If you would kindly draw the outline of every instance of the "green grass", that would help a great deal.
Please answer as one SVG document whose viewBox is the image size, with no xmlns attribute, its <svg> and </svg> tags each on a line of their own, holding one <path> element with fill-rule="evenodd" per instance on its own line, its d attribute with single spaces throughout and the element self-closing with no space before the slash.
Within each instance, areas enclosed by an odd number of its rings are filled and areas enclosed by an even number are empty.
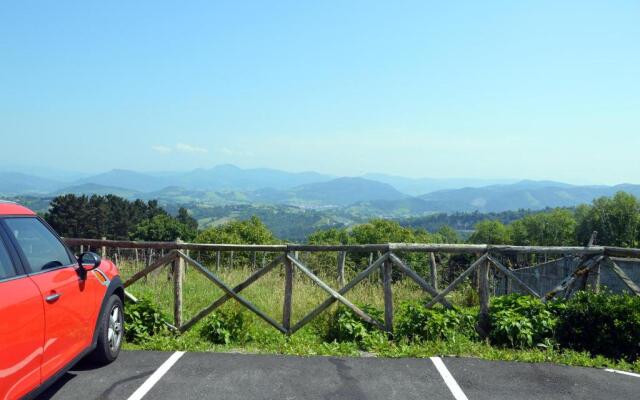
<svg viewBox="0 0 640 400">
<path fill-rule="evenodd" d="M 420 343 L 388 340 L 383 336 L 363 349 L 355 343 L 326 342 L 325 338 L 330 314 L 336 308 L 335 304 L 291 337 L 283 335 L 249 311 L 244 310 L 248 323 L 247 339 L 225 345 L 214 344 L 202 338 L 199 333 L 201 322 L 180 336 L 169 332 L 151 337 L 142 344 L 125 343 L 125 349 L 203 351 L 278 354 L 306 356 L 321 355 L 344 356 L 361 356 L 363 351 L 382 357 L 409 357 L 452 356 L 478 357 L 484 359 L 529 362 L 550 362 L 575 366 L 613 368 L 629 371 L 640 372 L 640 360 L 633 363 L 613 360 L 587 353 L 549 348 L 520 349 L 498 348 L 490 345 L 486 342 L 467 339 L 462 337 L 453 341 L 429 341 Z M 241 293 L 246 298 L 277 321 L 281 321 L 284 290 L 283 268 L 279 266 L 274 269 Z M 183 313 L 185 322 L 224 293 L 192 267 L 187 267 L 184 285 Z M 167 277 L 166 269 L 161 269 L 127 289 L 133 295 L 150 299 L 172 322 L 173 304 L 173 283 Z M 300 272 L 296 270 L 292 306 L 292 325 L 329 296 Z M 374 275 L 371 279 L 365 279 L 345 296 L 355 304 L 370 304 L 379 309 L 383 309 L 383 299 L 381 286 Z M 424 294 L 418 286 L 407 278 L 393 284 L 394 304 L 404 301 L 425 299 Z M 253 271 L 247 268 L 213 270 L 228 286 L 234 286 L 248 277 Z M 473 306 L 478 299 L 468 284 L 450 295 L 448 299 L 458 305 Z M 124 279 L 143 267 L 131 263 L 121 263 L 121 272 Z M 237 302 L 229 300 L 220 310 L 243 310 Z M 335 288 L 339 286 L 334 277 L 319 273 L 320 278 Z"/>
</svg>

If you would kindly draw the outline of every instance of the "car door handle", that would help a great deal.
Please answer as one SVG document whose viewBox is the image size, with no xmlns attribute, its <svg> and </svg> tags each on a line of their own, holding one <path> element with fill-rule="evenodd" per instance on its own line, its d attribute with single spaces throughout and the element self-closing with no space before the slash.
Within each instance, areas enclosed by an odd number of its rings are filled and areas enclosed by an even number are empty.
<svg viewBox="0 0 640 400">
<path fill-rule="evenodd" d="M 51 303 L 57 300 L 61 295 L 60 293 L 54 293 L 56 294 L 52 294 L 46 297 L 45 298 L 46 301 L 50 303 Z"/>
</svg>

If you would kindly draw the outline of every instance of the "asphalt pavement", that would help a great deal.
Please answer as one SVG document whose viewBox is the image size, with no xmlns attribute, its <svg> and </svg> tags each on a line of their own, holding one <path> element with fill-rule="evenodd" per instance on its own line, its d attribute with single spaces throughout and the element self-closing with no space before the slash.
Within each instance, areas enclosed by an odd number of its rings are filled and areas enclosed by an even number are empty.
<svg viewBox="0 0 640 400">
<path fill-rule="evenodd" d="M 160 400 L 223 399 L 235 400 L 256 399 L 408 399 L 452 399 L 457 400 L 496 399 L 585 399 L 640 399 L 640 375 L 628 375 L 597 369 L 570 367 L 544 363 L 536 364 L 479 360 L 467 358 L 401 359 L 372 358 L 312 357 L 210 353 L 135 352 L 123 352 L 115 363 L 98 369 L 82 362 L 41 395 L 39 399 L 87 400 L 92 399 Z"/>
</svg>

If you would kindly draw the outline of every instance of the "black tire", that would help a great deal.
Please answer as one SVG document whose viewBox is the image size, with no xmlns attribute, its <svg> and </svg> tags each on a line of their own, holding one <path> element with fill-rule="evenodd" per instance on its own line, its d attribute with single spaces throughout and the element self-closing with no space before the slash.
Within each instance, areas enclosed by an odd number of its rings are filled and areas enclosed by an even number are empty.
<svg viewBox="0 0 640 400">
<path fill-rule="evenodd" d="M 123 303 L 119 296 L 114 294 L 108 299 L 107 304 L 100 317 L 100 321 L 97 328 L 97 344 L 95 349 L 89 356 L 90 360 L 100 364 L 108 364 L 112 362 L 118 357 L 124 338 L 124 308 Z M 118 309 L 117 323 L 119 327 L 112 322 L 113 313 L 116 308 Z M 119 338 L 116 344 L 115 335 L 118 334 Z M 110 337 L 110 328 L 112 336 Z"/>
</svg>

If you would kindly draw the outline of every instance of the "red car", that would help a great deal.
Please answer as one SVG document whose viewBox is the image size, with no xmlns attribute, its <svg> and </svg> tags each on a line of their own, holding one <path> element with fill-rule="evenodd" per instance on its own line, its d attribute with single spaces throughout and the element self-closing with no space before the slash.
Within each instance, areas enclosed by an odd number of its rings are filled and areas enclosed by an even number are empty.
<svg viewBox="0 0 640 400">
<path fill-rule="evenodd" d="M 103 260 L 95 253 L 84 253 L 77 258 L 53 230 L 32 211 L 14 203 L 0 201 L 0 399 L 13 399 L 27 397 L 34 397 L 64 373 L 82 358 L 88 355 L 100 363 L 109 363 L 118 356 L 123 338 L 123 311 L 124 289 L 116 266 L 108 260 Z"/>
</svg>

